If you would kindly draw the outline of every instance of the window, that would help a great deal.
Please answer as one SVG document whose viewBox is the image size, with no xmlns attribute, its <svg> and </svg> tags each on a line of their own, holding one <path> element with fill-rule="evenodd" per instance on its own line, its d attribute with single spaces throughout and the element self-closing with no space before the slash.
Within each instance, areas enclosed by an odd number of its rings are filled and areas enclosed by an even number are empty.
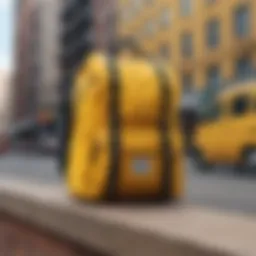
<svg viewBox="0 0 256 256">
<path fill-rule="evenodd" d="M 145 0 L 145 3 L 148 4 L 153 4 L 154 0 Z M 136 1 L 137 0 L 135 0 L 135 1 Z"/>
<path fill-rule="evenodd" d="M 162 12 L 161 17 L 161 25 L 165 27 L 170 25 L 171 21 L 171 13 L 170 9 L 166 8 L 168 9 L 164 9 Z"/>
<path fill-rule="evenodd" d="M 155 32 L 155 28 L 156 28 L 154 23 L 151 21 L 149 21 L 146 25 L 146 33 L 147 35 L 151 35 Z"/>
<path fill-rule="evenodd" d="M 182 82 L 183 90 L 184 93 L 189 92 L 192 90 L 193 86 L 193 77 L 191 73 L 186 73 L 188 74 L 184 74 L 182 78 Z"/>
<path fill-rule="evenodd" d="M 249 33 L 249 25 L 250 21 L 249 14 L 249 8 L 246 6 L 242 6 L 237 9 L 234 14 L 234 18 L 235 32 L 236 36 L 241 37 L 239 38 L 246 37 Z"/>
<path fill-rule="evenodd" d="M 185 57 L 191 57 L 193 53 L 193 43 L 192 34 L 190 33 L 185 33 L 187 34 L 183 34 L 182 37 L 181 41 L 182 55 Z"/>
<path fill-rule="evenodd" d="M 236 77 L 240 79 L 244 79 L 251 75 L 253 69 L 252 64 L 252 62 L 250 58 L 248 57 L 244 57 L 240 59 L 239 59 L 236 64 Z"/>
<path fill-rule="evenodd" d="M 208 22 L 207 27 L 206 36 L 207 34 L 207 43 L 210 48 L 215 48 L 219 44 L 220 38 L 220 22 L 217 20 L 212 20 Z"/>
<path fill-rule="evenodd" d="M 170 55 L 170 46 L 167 44 L 163 44 L 160 49 L 160 56 L 165 59 L 169 59 Z"/>
<path fill-rule="evenodd" d="M 133 5 L 134 5 L 134 9 L 136 9 L 136 11 L 140 11 L 143 5 L 142 1 L 140 0 L 134 0 Z"/>
<path fill-rule="evenodd" d="M 123 15 L 123 20 L 126 21 L 130 21 L 132 19 L 133 15 L 133 11 L 130 9 L 125 9 Z"/>
<path fill-rule="evenodd" d="M 218 66 L 213 66 L 208 69 L 207 76 L 207 86 L 219 86 L 220 82 L 221 78 L 220 80 L 220 70 Z"/>
<path fill-rule="evenodd" d="M 213 4 L 217 2 L 217 0 L 205 0 L 206 4 L 209 5 Z"/>
<path fill-rule="evenodd" d="M 231 113 L 235 115 L 242 115 L 249 111 L 250 105 L 250 101 L 248 97 L 243 95 L 243 96 L 236 97 L 231 104 Z"/>
<path fill-rule="evenodd" d="M 181 14 L 183 16 L 187 16 L 191 15 L 192 11 L 192 0 L 180 0 L 180 4 Z"/>
</svg>

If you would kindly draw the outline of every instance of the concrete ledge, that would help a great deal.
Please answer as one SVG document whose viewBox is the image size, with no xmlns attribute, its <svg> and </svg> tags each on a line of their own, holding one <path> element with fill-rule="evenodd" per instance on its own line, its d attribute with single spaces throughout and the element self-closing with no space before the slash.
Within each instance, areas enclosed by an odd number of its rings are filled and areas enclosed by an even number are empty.
<svg viewBox="0 0 256 256">
<path fill-rule="evenodd" d="M 219 256 L 238 256 L 251 256 L 256 255 L 256 218 L 252 217 L 226 214 L 184 205 L 176 206 L 133 206 L 129 205 L 117 206 L 87 205 L 71 199 L 67 194 L 64 186 L 60 184 L 52 186 L 26 183 L 12 180 L 0 180 L 0 210 L 6 213 L 51 232 L 58 236 L 80 244 L 84 246 L 88 246 L 107 255 L 119 256 L 139 256 L 143 255 L 152 256 Z"/>
</svg>

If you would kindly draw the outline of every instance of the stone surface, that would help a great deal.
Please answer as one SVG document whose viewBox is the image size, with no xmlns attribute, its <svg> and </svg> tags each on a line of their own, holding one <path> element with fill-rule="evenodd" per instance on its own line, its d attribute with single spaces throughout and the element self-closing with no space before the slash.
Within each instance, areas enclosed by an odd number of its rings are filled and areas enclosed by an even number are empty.
<svg viewBox="0 0 256 256">
<path fill-rule="evenodd" d="M 152 256 L 206 256 L 231 255 L 252 256 L 256 255 L 256 246 L 255 242 L 256 232 L 256 220 L 255 216 L 238 215 L 210 210 L 181 204 L 176 206 L 172 205 L 91 205 L 79 202 L 73 199 L 68 195 L 64 186 L 59 184 L 44 185 L 35 183 L 7 180 L 0 180 L 0 209 L 19 218 L 51 233 L 61 238 L 84 246 L 88 245 L 96 250 L 109 255 L 118 256 L 139 256 L 143 255 Z"/>
</svg>

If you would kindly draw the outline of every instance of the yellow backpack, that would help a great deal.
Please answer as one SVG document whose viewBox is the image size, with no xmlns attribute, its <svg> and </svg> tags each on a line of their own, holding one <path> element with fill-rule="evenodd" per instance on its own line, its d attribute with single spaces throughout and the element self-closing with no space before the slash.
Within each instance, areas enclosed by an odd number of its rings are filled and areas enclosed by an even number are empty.
<svg viewBox="0 0 256 256">
<path fill-rule="evenodd" d="M 136 59 L 111 59 L 99 54 L 93 54 L 81 67 L 77 75 L 74 88 L 73 107 L 73 127 L 69 147 L 67 170 L 67 182 L 69 190 L 75 196 L 90 200 L 142 199 L 177 199 L 183 194 L 183 163 L 181 130 L 179 125 L 179 112 L 180 88 L 173 74 L 144 60 Z"/>
</svg>

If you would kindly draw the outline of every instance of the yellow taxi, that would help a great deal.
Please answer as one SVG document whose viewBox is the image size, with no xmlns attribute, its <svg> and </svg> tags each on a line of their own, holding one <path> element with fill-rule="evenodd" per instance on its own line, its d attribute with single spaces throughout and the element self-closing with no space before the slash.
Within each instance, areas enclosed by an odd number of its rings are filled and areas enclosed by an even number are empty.
<svg viewBox="0 0 256 256">
<path fill-rule="evenodd" d="M 245 169 L 256 170 L 256 87 L 254 82 L 248 82 L 241 86 L 233 87 L 223 90 L 217 94 L 216 98 L 210 108 L 199 117 L 199 122 L 193 138 L 194 154 L 195 162 L 204 168 L 211 166 L 209 165 L 223 164 L 242 165 Z"/>
</svg>

